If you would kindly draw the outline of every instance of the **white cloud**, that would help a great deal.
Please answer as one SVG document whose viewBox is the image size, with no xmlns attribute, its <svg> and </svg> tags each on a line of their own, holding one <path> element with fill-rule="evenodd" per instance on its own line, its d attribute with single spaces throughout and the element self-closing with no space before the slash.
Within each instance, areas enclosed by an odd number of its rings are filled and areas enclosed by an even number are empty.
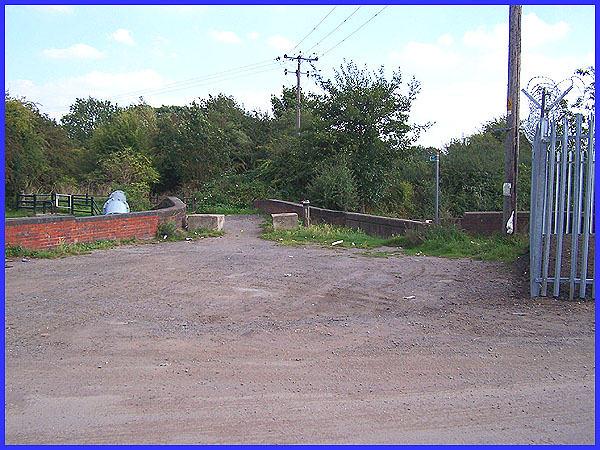
<svg viewBox="0 0 600 450">
<path fill-rule="evenodd" d="M 543 21 L 534 13 L 530 13 L 522 16 L 521 31 L 521 39 L 522 51 L 528 51 L 536 49 L 542 45 L 562 39 L 570 30 L 570 25 L 562 21 L 555 24 L 548 24 Z M 467 31 L 463 37 L 463 41 L 467 46 L 485 51 L 497 51 L 507 49 L 509 29 L 508 23 L 496 24 L 492 29 L 484 26 L 479 27 L 476 31 Z"/>
<path fill-rule="evenodd" d="M 43 54 L 48 57 L 56 59 L 96 59 L 104 56 L 102 52 L 86 44 L 75 44 L 70 47 L 63 49 L 58 49 L 52 48 L 43 50 Z"/>
<path fill-rule="evenodd" d="M 506 102 L 506 89 L 498 89 L 495 83 L 484 80 L 470 80 L 463 82 L 453 83 L 442 86 L 426 86 L 411 107 L 410 122 L 423 123 L 430 121 L 436 122 L 429 130 L 422 134 L 418 142 L 421 145 L 439 147 L 449 143 L 453 138 L 462 138 L 462 132 L 466 136 L 478 131 L 485 122 L 503 114 Z"/>
<path fill-rule="evenodd" d="M 481 26 L 475 31 L 467 31 L 463 37 L 463 42 L 469 47 L 478 49 L 482 51 L 497 51 L 500 49 L 506 49 L 508 44 L 508 23 L 496 24 L 491 30 L 485 26 Z"/>
<path fill-rule="evenodd" d="M 260 36 L 259 33 L 255 32 L 250 32 L 246 34 L 246 38 L 250 40 L 255 40 L 259 39 Z"/>
<path fill-rule="evenodd" d="M 123 29 L 119 29 L 114 32 L 114 33 L 110 35 L 110 38 L 117 41 L 131 46 L 135 45 L 135 42 L 132 37 L 132 32 L 131 30 Z"/>
<path fill-rule="evenodd" d="M 454 41 L 451 35 L 447 34 L 444 34 L 438 38 L 438 43 L 446 47 L 452 45 Z"/>
<path fill-rule="evenodd" d="M 423 69 L 431 70 L 435 69 L 439 70 L 446 69 L 457 66 L 459 59 L 459 55 L 454 52 L 442 49 L 438 45 L 420 43 L 411 41 L 399 52 L 392 52 L 389 56 L 392 61 L 401 63 L 401 65 L 406 65 L 416 70 Z"/>
<path fill-rule="evenodd" d="M 545 23 L 541 19 L 537 17 L 535 13 L 530 13 L 522 17 L 522 46 L 523 50 L 532 50 L 544 44 L 556 41 L 564 37 L 570 30 L 570 26 L 566 23 L 561 21 L 553 25 Z"/>
<path fill-rule="evenodd" d="M 265 41 L 269 46 L 278 50 L 285 51 L 290 49 L 294 47 L 294 44 L 289 40 L 285 38 L 278 34 L 270 37 Z"/>
<path fill-rule="evenodd" d="M 86 98 L 90 96 L 99 99 L 108 99 L 120 105 L 126 105 L 137 102 L 139 94 L 123 95 L 144 90 L 149 91 L 160 88 L 175 81 L 166 79 L 152 69 L 123 73 L 109 73 L 94 71 L 83 76 L 64 78 L 53 82 L 37 85 L 28 80 L 20 80 L 8 81 L 5 86 L 13 96 L 26 97 L 39 103 L 41 112 L 58 119 L 68 112 L 69 106 L 74 103 L 76 98 Z M 160 106 L 163 98 L 151 93 L 142 94 L 148 103 Z"/>
<path fill-rule="evenodd" d="M 273 90 L 255 91 L 237 91 L 232 94 L 238 103 L 243 106 L 245 110 L 250 111 L 255 110 L 259 110 L 263 112 L 270 112 L 272 107 L 271 102 L 271 95 L 281 95 L 281 89 L 271 89 Z"/>
<path fill-rule="evenodd" d="M 240 44 L 244 42 L 233 32 L 231 31 L 226 31 L 218 32 L 211 29 L 210 34 L 214 41 L 221 42 L 231 44 Z"/>
</svg>

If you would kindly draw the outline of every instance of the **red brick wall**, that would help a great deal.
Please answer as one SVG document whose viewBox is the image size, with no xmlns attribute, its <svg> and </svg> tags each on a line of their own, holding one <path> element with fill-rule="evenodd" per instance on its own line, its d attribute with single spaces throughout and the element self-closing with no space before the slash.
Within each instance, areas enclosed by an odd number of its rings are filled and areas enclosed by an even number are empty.
<svg viewBox="0 0 600 450">
<path fill-rule="evenodd" d="M 155 211 L 147 211 L 121 214 L 84 217 L 64 216 L 54 216 L 26 218 L 5 219 L 5 246 L 12 246 L 19 245 L 23 248 L 39 250 L 55 248 L 62 243 L 93 242 L 98 240 L 137 239 L 149 239 L 154 237 L 160 224 L 169 221 L 174 223 L 182 229 L 185 225 L 185 206 L 178 198 L 170 197 L 161 203 L 162 208 Z"/>
</svg>

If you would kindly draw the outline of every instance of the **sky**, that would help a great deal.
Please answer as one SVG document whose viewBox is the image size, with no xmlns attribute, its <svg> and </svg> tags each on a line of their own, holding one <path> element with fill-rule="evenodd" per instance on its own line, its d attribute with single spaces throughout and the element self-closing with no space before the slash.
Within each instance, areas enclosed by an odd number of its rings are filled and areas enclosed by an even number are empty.
<svg viewBox="0 0 600 450">
<path fill-rule="evenodd" d="M 37 104 L 40 111 L 59 121 L 77 98 L 93 97 L 126 106 L 143 100 L 152 106 L 189 104 L 195 99 L 222 94 L 232 96 L 247 110 L 270 112 L 271 95 L 281 95 L 283 86 L 296 86 L 296 63 L 282 58 L 286 54 L 290 56 L 318 57 L 314 65 L 325 79 L 331 79 L 346 59 L 373 72 L 381 67 L 388 78 L 395 72 L 402 73 L 402 91 L 407 94 L 409 81 L 414 77 L 420 84 L 421 91 L 411 106 L 410 122 L 416 124 L 435 123 L 419 137 L 417 144 L 442 148 L 453 140 L 476 133 L 486 122 L 506 114 L 508 71 L 508 27 L 509 7 L 505 5 L 343 5 L 321 4 L 317 5 L 237 5 L 233 6 L 85 5 L 5 5 L 5 88 L 12 97 L 23 97 Z M 557 82 L 569 79 L 577 69 L 595 65 L 595 5 L 523 5 L 522 17 L 521 87 L 525 88 L 533 77 L 548 77 Z M 302 90 L 324 93 L 310 74 L 314 68 L 303 62 Z M 521 119 L 529 112 L 527 99 L 521 95 Z M 574 92 L 582 85 L 576 79 Z"/>
</svg>

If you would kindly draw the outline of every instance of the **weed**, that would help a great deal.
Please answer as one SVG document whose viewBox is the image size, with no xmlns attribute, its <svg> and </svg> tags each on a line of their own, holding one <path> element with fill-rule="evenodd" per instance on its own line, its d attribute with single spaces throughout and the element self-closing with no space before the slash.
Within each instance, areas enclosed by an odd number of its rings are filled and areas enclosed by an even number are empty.
<svg viewBox="0 0 600 450">
<path fill-rule="evenodd" d="M 196 213 L 201 214 L 212 214 L 235 215 L 253 215 L 261 213 L 257 209 L 249 207 L 241 207 L 233 205 L 220 205 L 218 206 L 203 206 L 196 208 Z"/>
<path fill-rule="evenodd" d="M 383 258 L 405 254 L 435 256 L 454 258 L 469 258 L 509 262 L 515 261 L 517 257 L 525 253 L 528 247 L 528 235 L 517 235 L 510 237 L 505 237 L 500 234 L 489 236 L 471 236 L 461 231 L 455 226 L 448 226 L 435 228 L 408 230 L 405 236 L 397 236 L 387 239 L 370 236 L 359 230 L 323 224 L 312 225 L 307 228 L 303 227 L 293 230 L 282 230 L 274 231 L 272 225 L 264 223 L 262 238 L 274 241 L 282 245 L 302 245 L 306 243 L 315 243 L 331 248 L 333 243 L 340 242 L 333 247 L 369 249 L 380 247 L 395 247 L 402 251 L 385 251 L 360 253 L 361 256 Z"/>
<path fill-rule="evenodd" d="M 339 227 L 327 224 L 314 224 L 308 227 L 300 227 L 294 230 L 280 230 L 274 231 L 272 225 L 267 225 L 263 226 L 264 232 L 262 238 L 268 240 L 272 240 L 284 245 L 302 245 L 310 242 L 319 244 L 323 246 L 331 247 L 333 243 L 338 243 L 332 247 L 361 248 L 366 249 L 384 246 L 385 239 L 371 236 L 359 230 L 343 227 Z"/>
</svg>

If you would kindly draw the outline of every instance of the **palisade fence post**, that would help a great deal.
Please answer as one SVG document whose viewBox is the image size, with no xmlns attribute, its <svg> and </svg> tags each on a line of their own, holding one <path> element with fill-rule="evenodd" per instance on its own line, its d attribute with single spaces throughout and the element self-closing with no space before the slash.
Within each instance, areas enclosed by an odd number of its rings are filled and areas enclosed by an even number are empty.
<svg viewBox="0 0 600 450">
<path fill-rule="evenodd" d="M 36 209 L 37 205 L 37 199 L 36 194 L 33 194 L 33 210 L 34 216 L 37 215 Z"/>
<path fill-rule="evenodd" d="M 532 154 L 532 172 L 531 195 L 530 220 L 530 293 L 531 297 L 536 297 L 540 295 L 540 290 L 541 286 L 538 281 L 541 276 L 542 262 L 542 245 L 543 237 L 542 233 L 543 221 L 544 190 L 543 186 L 546 176 L 546 164 L 547 148 L 546 136 L 547 120 L 545 116 L 545 95 L 543 95 L 542 101 L 540 118 L 535 137 Z"/>
<path fill-rule="evenodd" d="M 555 297 L 559 297 L 562 260 L 563 243 L 565 231 L 565 208 L 569 205 L 565 205 L 566 197 L 566 183 L 567 167 L 569 155 L 568 144 L 568 120 L 565 116 L 563 120 L 563 135 L 561 139 L 560 181 L 559 193 L 560 197 L 558 209 L 558 222 L 556 232 L 556 256 L 555 261 L 553 295 Z"/>
<path fill-rule="evenodd" d="M 548 174 L 546 182 L 545 213 L 545 218 L 543 230 L 543 260 L 542 277 L 541 296 L 547 296 L 550 256 L 550 249 L 552 237 L 552 208 L 554 203 L 553 195 L 554 193 L 553 188 L 555 175 L 556 155 L 556 123 L 553 121 L 550 125 L 551 129 L 550 148 L 548 156 Z"/>
<path fill-rule="evenodd" d="M 593 196 L 595 159 L 594 140 L 594 116 L 590 114 L 589 119 L 586 155 L 586 177 L 584 209 L 583 237 L 582 246 L 582 254 L 580 284 L 580 298 L 585 298 L 587 283 L 587 273 L 588 257 L 590 234 L 594 230 L 590 230 L 591 221 L 594 198 Z"/>
<path fill-rule="evenodd" d="M 577 267 L 579 246 L 579 240 L 581 221 L 581 213 L 582 215 L 581 204 L 582 194 L 579 180 L 582 173 L 582 148 L 581 144 L 582 138 L 582 120 L 583 116 L 580 114 L 576 114 L 576 124 L 575 147 L 574 163 L 573 202 L 573 224 L 571 230 L 571 267 L 569 281 L 569 300 L 573 300 L 575 294 L 576 286 Z"/>
</svg>

